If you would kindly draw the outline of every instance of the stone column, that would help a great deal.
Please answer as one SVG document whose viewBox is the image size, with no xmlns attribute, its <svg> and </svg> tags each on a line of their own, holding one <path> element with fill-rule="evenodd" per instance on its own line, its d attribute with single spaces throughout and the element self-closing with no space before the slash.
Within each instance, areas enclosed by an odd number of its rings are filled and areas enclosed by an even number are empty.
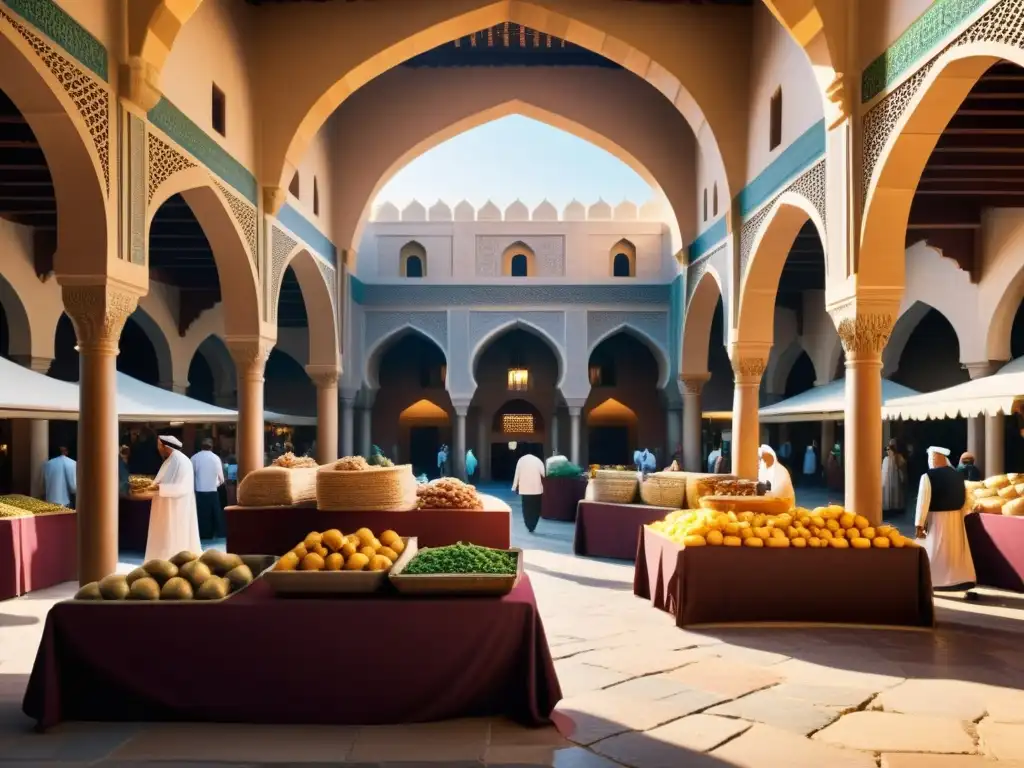
<svg viewBox="0 0 1024 768">
<path fill-rule="evenodd" d="M 348 395 L 343 395 L 341 400 L 342 404 L 342 414 L 341 425 L 342 429 L 341 444 L 341 452 L 343 456 L 352 456 L 354 453 L 354 396 Z"/>
<path fill-rule="evenodd" d="M 846 355 L 846 398 L 844 462 L 845 468 L 845 507 L 867 518 L 874 525 L 880 524 L 882 519 L 881 462 L 882 440 L 881 414 L 882 402 L 882 354 L 895 320 L 895 311 L 879 311 L 859 312 L 856 308 L 848 306 L 832 311 Z"/>
<path fill-rule="evenodd" d="M 127 319 L 137 307 L 138 295 L 107 285 L 63 285 L 62 290 L 64 305 L 75 329 L 79 354 L 80 374 L 79 452 L 77 467 L 77 489 L 78 569 L 80 585 L 98 580 L 115 571 L 118 560 L 118 424 L 116 400 L 116 359 L 120 335 Z"/>
<path fill-rule="evenodd" d="M 239 483 L 248 473 L 264 467 L 264 379 L 265 367 L 273 346 L 273 341 L 265 338 L 234 338 L 228 337 L 227 346 L 236 366 L 237 382 L 238 416 L 236 434 L 236 455 L 238 459 L 238 477 Z"/>
<path fill-rule="evenodd" d="M 578 406 L 569 406 L 571 442 L 570 447 L 570 461 L 578 466 L 582 466 L 581 461 L 580 440 L 581 416 L 582 408 Z"/>
<path fill-rule="evenodd" d="M 679 377 L 682 384 L 683 407 L 682 420 L 683 466 L 686 471 L 697 472 L 705 471 L 702 440 L 702 411 L 701 394 L 703 388 L 710 377 L 709 372 L 699 374 L 684 374 Z"/>
<path fill-rule="evenodd" d="M 317 454 L 316 459 L 319 464 L 326 464 L 338 460 L 338 388 L 339 372 L 336 366 L 307 365 L 306 371 L 315 384 L 317 391 Z"/>
<path fill-rule="evenodd" d="M 735 348 L 731 350 L 732 366 L 734 373 L 734 404 L 732 420 L 732 433 L 731 462 L 732 474 L 744 479 L 756 479 L 758 472 L 758 449 L 760 444 L 759 425 L 759 391 L 761 378 L 766 368 L 766 355 L 762 356 L 753 354 L 741 349 Z"/>
<path fill-rule="evenodd" d="M 469 408 L 468 403 L 452 404 L 455 411 L 455 422 L 453 431 L 452 462 L 453 475 L 460 480 L 466 481 L 466 418 Z"/>
<path fill-rule="evenodd" d="M 988 472 L 989 466 L 987 459 L 987 432 L 986 427 L 989 417 L 982 415 L 967 418 L 967 450 L 975 455 L 975 464 L 985 476 L 1002 473 L 1002 469 L 998 472 Z M 972 379 L 983 378 L 996 372 L 1001 364 L 985 361 L 977 363 L 969 363 L 965 365 Z M 1001 447 L 998 452 L 1002 457 L 1003 451 Z M 951 456 L 951 462 L 958 457 Z M 1004 445 L 1000 439 L 1000 446 Z M 1001 460 L 998 466 L 1002 466 Z"/>
<path fill-rule="evenodd" d="M 488 420 L 478 407 L 477 438 L 476 454 L 478 462 L 479 481 L 490 480 L 489 465 L 489 438 L 490 432 Z"/>
<path fill-rule="evenodd" d="M 550 443 L 551 455 L 556 455 L 559 453 L 558 449 L 559 437 L 558 408 L 556 407 L 553 411 L 550 420 Z"/>
</svg>

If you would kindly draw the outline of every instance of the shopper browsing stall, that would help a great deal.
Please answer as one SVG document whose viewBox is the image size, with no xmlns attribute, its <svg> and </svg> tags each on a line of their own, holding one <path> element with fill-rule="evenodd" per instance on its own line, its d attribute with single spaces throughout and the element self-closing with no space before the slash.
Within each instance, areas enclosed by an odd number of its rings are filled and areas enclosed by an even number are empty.
<svg viewBox="0 0 1024 768">
<path fill-rule="evenodd" d="M 964 523 L 967 507 L 967 496 L 963 476 L 950 465 L 948 458 L 950 451 L 944 447 L 928 447 L 928 469 L 920 478 L 915 522 L 917 538 L 922 540 L 929 557 L 933 586 L 939 589 L 970 589 L 976 582 L 975 570 Z"/>
<path fill-rule="evenodd" d="M 528 530 L 532 533 L 535 529 L 540 516 L 543 487 L 543 479 L 545 475 L 545 464 L 541 459 L 532 454 L 525 454 L 518 460 L 512 486 L 512 490 L 520 493 L 524 521 Z"/>
<path fill-rule="evenodd" d="M 758 475 L 758 482 L 763 483 L 768 487 L 767 496 L 782 498 L 788 500 L 791 507 L 795 506 L 795 493 L 789 471 L 779 462 L 773 449 L 767 445 L 762 445 L 759 450 L 760 458 L 760 467 Z"/>
<path fill-rule="evenodd" d="M 213 451 L 213 441 L 208 438 L 203 440 L 201 450 L 190 458 L 194 473 L 196 507 L 201 538 L 220 538 L 225 536 L 223 511 L 220 500 L 219 489 L 225 482 L 224 469 L 221 460 Z"/>
<path fill-rule="evenodd" d="M 158 440 L 158 450 L 164 461 L 149 490 L 155 493 L 152 503 L 145 560 L 167 559 L 182 551 L 197 552 L 201 550 L 196 503 L 194 493 L 194 470 L 189 460 L 181 451 L 182 443 L 174 436 L 160 436 Z"/>
</svg>

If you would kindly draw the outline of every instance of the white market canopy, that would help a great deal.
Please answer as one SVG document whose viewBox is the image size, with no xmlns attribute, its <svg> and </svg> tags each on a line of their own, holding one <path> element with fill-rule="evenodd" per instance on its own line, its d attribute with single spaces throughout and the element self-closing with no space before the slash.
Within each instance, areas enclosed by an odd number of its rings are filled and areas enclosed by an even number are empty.
<svg viewBox="0 0 1024 768">
<path fill-rule="evenodd" d="M 0 356 L 0 418 L 20 418 L 66 420 L 77 421 L 79 413 L 79 385 L 48 377 Z M 153 422 L 229 423 L 237 421 L 237 411 L 215 406 L 148 384 L 122 373 L 117 373 L 117 410 L 120 421 Z M 292 425 L 316 424 L 316 418 L 265 412 L 265 420 L 271 423 Z"/>
<path fill-rule="evenodd" d="M 814 387 L 804 392 L 769 406 L 759 409 L 759 418 L 762 423 L 774 423 L 808 421 L 834 421 L 844 419 L 846 406 L 845 378 L 841 378 L 827 384 Z M 883 378 L 882 383 L 882 396 L 883 406 L 894 400 L 918 395 L 917 391 Z"/>
<path fill-rule="evenodd" d="M 972 380 L 946 389 L 900 398 L 885 404 L 883 408 L 883 418 L 917 420 L 969 417 L 1012 413 L 1016 404 L 1024 401 L 1024 356 L 1008 363 L 993 375 Z"/>
</svg>

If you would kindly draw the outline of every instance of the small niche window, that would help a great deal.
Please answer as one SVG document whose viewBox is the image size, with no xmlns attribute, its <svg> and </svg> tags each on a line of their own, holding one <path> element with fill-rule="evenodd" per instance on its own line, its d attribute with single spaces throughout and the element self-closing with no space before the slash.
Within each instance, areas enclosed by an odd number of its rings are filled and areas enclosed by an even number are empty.
<svg viewBox="0 0 1024 768">
<path fill-rule="evenodd" d="M 212 125 L 215 131 L 221 135 L 226 137 L 226 98 L 224 93 L 216 84 L 212 84 L 211 101 L 211 111 Z"/>
<path fill-rule="evenodd" d="M 707 188 L 704 188 L 703 193 L 703 221 L 707 223 L 708 217 L 708 192 Z"/>
<path fill-rule="evenodd" d="M 527 435 L 534 433 L 534 418 L 532 414 L 502 414 L 502 432 L 507 435 Z"/>
<path fill-rule="evenodd" d="M 427 255 L 424 247 L 419 243 L 415 241 L 411 241 L 402 246 L 400 253 L 400 264 L 399 275 L 403 277 L 412 278 L 422 278 L 426 276 L 427 266 Z"/>
<path fill-rule="evenodd" d="M 712 216 L 717 218 L 718 214 L 718 197 L 717 182 L 713 184 L 712 201 Z"/>
<path fill-rule="evenodd" d="M 317 217 L 319 214 L 319 197 L 317 180 L 314 175 L 313 182 L 313 214 Z"/>
<path fill-rule="evenodd" d="M 613 245 L 609 252 L 610 262 L 609 274 L 614 277 L 628 278 L 636 276 L 636 247 L 627 239 L 623 238 Z"/>
<path fill-rule="evenodd" d="M 421 278 L 423 275 L 422 259 L 417 255 L 410 255 L 406 261 L 406 277 L 413 278 Z"/>
<path fill-rule="evenodd" d="M 613 271 L 613 277 L 631 277 L 631 266 L 629 257 L 623 253 L 619 253 L 614 256 Z"/>
<path fill-rule="evenodd" d="M 770 126 L 769 147 L 770 151 L 775 149 L 782 144 L 782 110 L 783 106 L 782 97 L 782 90 L 780 86 L 775 92 L 771 98 L 770 107 Z"/>
<path fill-rule="evenodd" d="M 526 255 L 520 253 L 512 256 L 510 267 L 510 276 L 515 277 L 528 277 L 528 261 Z"/>
<path fill-rule="evenodd" d="M 300 195 L 300 174 L 296 171 L 289 185 L 288 192 L 297 199 Z"/>
</svg>

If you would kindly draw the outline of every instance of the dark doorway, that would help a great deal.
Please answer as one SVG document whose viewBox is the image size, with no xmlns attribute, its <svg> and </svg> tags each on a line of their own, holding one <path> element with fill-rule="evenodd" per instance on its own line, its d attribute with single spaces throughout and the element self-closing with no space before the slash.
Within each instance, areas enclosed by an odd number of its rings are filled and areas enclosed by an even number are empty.
<svg viewBox="0 0 1024 768">
<path fill-rule="evenodd" d="M 439 428 L 435 426 L 413 427 L 409 429 L 409 451 L 410 461 L 415 475 L 425 474 L 432 478 L 438 476 L 437 455 L 442 442 Z"/>
<path fill-rule="evenodd" d="M 514 477 L 516 464 L 521 457 L 527 454 L 531 454 L 543 459 L 543 443 L 517 442 L 514 450 L 509 448 L 508 442 L 504 443 L 491 443 L 491 466 L 492 480 L 497 481 L 511 482 Z"/>
<path fill-rule="evenodd" d="M 628 466 L 632 466 L 632 454 L 630 446 L 629 426 L 596 426 L 588 429 L 588 464 L 615 465 L 623 464 Z"/>
<path fill-rule="evenodd" d="M 528 264 L 527 257 L 523 254 L 517 254 L 512 257 L 510 267 L 510 274 L 514 277 L 528 277 Z"/>
</svg>

